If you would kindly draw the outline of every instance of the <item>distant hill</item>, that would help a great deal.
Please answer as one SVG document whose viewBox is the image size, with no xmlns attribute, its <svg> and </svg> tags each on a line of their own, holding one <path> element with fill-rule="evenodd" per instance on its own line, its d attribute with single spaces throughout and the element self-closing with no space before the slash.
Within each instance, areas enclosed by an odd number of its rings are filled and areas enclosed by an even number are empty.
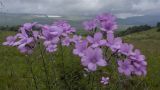
<svg viewBox="0 0 160 90">
<path fill-rule="evenodd" d="M 142 25 L 146 24 L 151 25 L 156 25 L 158 21 L 159 23 L 160 21 L 160 15 L 147 15 L 145 16 L 137 16 L 124 19 L 118 19 L 118 23 L 120 24 L 129 25 Z"/>
<path fill-rule="evenodd" d="M 89 17 L 82 18 L 80 17 L 81 18 L 74 17 L 70 18 L 72 17 L 62 16 L 57 17 L 59 16 L 53 16 L 52 14 L 52 16 L 40 14 L 12 14 L 4 13 L 0 13 L 0 26 L 4 26 L 8 25 L 9 26 L 20 25 L 27 22 L 37 22 L 41 24 L 51 24 L 55 21 L 60 20 L 66 20 L 71 24 L 73 24 L 71 25 L 79 28 L 82 27 L 81 24 L 84 20 L 85 19 Z"/>
<path fill-rule="evenodd" d="M 36 22 L 44 24 L 49 24 L 56 20 L 62 19 L 67 20 L 74 26 L 79 27 L 81 27 L 81 23 L 86 20 L 93 18 L 95 16 L 81 16 L 83 15 L 79 16 L 51 16 L 43 14 L 18 14 L 4 13 L 0 13 L 0 26 L 5 25 L 17 25 L 27 22 Z M 118 17 L 118 21 L 117 19 L 119 25 L 124 25 L 122 26 L 129 25 L 144 25 L 142 24 L 154 25 L 158 22 L 160 21 L 160 16 L 156 15 L 151 15 L 153 16 L 137 16 L 124 19 L 119 19 Z"/>
<path fill-rule="evenodd" d="M 48 23 L 52 23 L 54 19 L 55 20 L 56 20 L 60 17 L 56 17 L 52 19 L 52 18 L 45 16 L 47 15 L 43 15 L 29 14 L 14 14 L 0 13 L 0 25 L 10 25 L 8 26 L 13 25 L 17 25 L 28 22 L 38 22 L 43 24 Z"/>
</svg>

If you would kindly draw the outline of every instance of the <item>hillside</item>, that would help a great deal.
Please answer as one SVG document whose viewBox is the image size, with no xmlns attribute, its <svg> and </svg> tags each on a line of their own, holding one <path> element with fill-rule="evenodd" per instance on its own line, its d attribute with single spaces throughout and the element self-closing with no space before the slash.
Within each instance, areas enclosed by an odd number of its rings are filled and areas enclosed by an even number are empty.
<svg viewBox="0 0 160 90">
<path fill-rule="evenodd" d="M 154 90 L 158 88 L 160 88 L 159 86 L 160 80 L 160 79 L 158 75 L 160 75 L 160 32 L 157 32 L 155 27 L 155 29 L 153 29 L 146 31 L 141 32 L 128 35 L 124 37 L 125 41 L 129 42 L 133 44 L 134 44 L 135 47 L 141 49 L 141 50 L 146 57 L 148 64 L 148 73 L 147 78 L 142 82 L 145 82 L 148 86 L 149 90 Z"/>
</svg>

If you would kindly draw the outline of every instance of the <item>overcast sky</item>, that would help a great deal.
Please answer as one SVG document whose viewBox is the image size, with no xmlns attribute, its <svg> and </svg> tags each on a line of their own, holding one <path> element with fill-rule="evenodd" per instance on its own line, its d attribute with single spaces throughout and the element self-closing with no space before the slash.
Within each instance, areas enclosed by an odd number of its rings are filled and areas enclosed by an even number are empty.
<svg viewBox="0 0 160 90">
<path fill-rule="evenodd" d="M 123 18 L 126 17 L 144 15 L 149 15 L 153 14 L 157 15 L 160 14 L 160 0 L 0 0 L 3 4 L 0 8 L 2 13 L 2 11 L 3 11 L 11 13 L 34 13 L 45 14 L 64 15 L 71 15 L 69 14 L 75 15 L 79 15 L 96 14 L 104 12 L 110 12 L 118 16 Z"/>
</svg>

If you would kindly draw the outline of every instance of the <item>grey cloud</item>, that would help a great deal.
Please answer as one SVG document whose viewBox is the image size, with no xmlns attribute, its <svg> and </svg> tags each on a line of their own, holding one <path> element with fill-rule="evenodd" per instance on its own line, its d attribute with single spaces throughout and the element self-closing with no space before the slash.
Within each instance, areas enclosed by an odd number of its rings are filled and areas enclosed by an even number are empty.
<svg viewBox="0 0 160 90">
<path fill-rule="evenodd" d="M 3 11 L 7 11 L 13 13 L 33 13 L 52 14 L 62 15 L 79 14 L 93 14 L 105 12 L 110 12 L 116 14 L 117 16 L 128 17 L 126 16 L 144 15 L 156 14 L 160 14 L 160 10 L 158 10 L 160 7 L 160 0 L 1 0 L 5 6 L 3 9 Z"/>
</svg>

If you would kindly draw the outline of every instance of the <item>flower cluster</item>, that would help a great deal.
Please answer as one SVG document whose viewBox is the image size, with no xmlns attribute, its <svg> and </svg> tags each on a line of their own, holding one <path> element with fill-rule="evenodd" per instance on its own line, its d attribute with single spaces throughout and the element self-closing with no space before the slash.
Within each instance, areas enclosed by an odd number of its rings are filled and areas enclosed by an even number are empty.
<svg viewBox="0 0 160 90">
<path fill-rule="evenodd" d="M 83 23 L 85 27 L 84 28 L 89 31 L 94 32 L 94 34 L 92 35 L 87 36 L 87 37 L 80 40 L 78 41 L 80 42 L 75 44 L 75 48 L 73 51 L 74 54 L 79 56 L 81 59 L 82 65 L 88 69 L 90 71 L 95 71 L 98 69 L 97 66 L 105 67 L 106 66 L 109 64 L 110 58 L 105 56 L 103 56 L 103 47 L 105 47 L 110 48 L 110 49 L 114 55 L 115 53 L 119 58 L 116 58 L 118 66 L 118 72 L 127 76 L 136 75 L 141 76 L 141 75 L 145 76 L 146 74 L 146 69 L 147 63 L 145 60 L 145 58 L 137 48 L 134 52 L 133 45 L 127 43 L 123 43 L 122 39 L 120 37 L 116 37 L 115 38 L 114 33 L 117 28 L 117 25 L 115 21 L 116 19 L 113 15 L 109 14 L 102 14 L 100 15 L 99 15 L 94 19 Z M 101 82 L 102 82 L 105 84 L 107 84 L 107 82 L 105 83 L 105 78 L 103 77 Z M 119 57 L 123 57 L 123 61 L 122 58 Z M 96 30 L 97 29 L 99 30 Z"/>
<path fill-rule="evenodd" d="M 109 13 L 106 13 L 98 15 L 96 19 L 99 23 L 101 30 L 105 32 L 115 32 L 113 31 L 117 29 L 117 25 L 115 19 L 116 21 L 116 17 Z"/>
<path fill-rule="evenodd" d="M 17 46 L 19 50 L 23 53 L 31 54 L 37 43 L 42 41 L 46 51 L 51 52 L 49 53 L 57 51 L 57 46 L 60 44 L 64 46 L 74 45 L 73 54 L 77 55 L 81 58 L 81 62 L 82 66 L 90 72 L 93 72 L 100 68 L 97 67 L 105 67 L 110 64 L 110 57 L 104 56 L 104 48 L 109 48 L 111 52 L 115 55 L 117 55 L 116 57 L 118 68 L 119 73 L 123 74 L 127 76 L 137 75 L 139 76 L 143 75 L 145 76 L 147 72 L 146 71 L 147 63 L 145 59 L 145 56 L 141 54 L 141 52 L 137 49 L 133 50 L 133 45 L 127 43 L 123 43 L 121 38 L 120 37 L 116 37 L 115 38 L 114 33 L 117 28 L 116 19 L 112 14 L 101 14 L 92 20 L 84 22 L 83 24 L 86 31 L 93 32 L 93 34 L 85 37 L 75 35 L 75 28 L 71 27 L 72 26 L 65 21 L 57 21 L 50 25 L 42 25 L 35 23 L 27 23 L 20 27 L 19 33 L 14 36 L 10 36 L 5 39 L 8 40 L 2 44 L 4 45 L 13 46 Z M 109 78 L 102 77 L 101 83 L 106 85 L 108 82 Z"/>
<path fill-rule="evenodd" d="M 131 50 L 130 54 L 125 53 L 128 55 L 130 55 L 124 60 L 119 60 L 118 63 L 119 67 L 118 68 L 119 72 L 125 74 L 127 76 L 133 75 L 134 74 L 139 76 L 144 75 L 146 75 L 146 71 L 147 61 L 146 63 L 145 58 L 143 54 L 142 56 L 140 52 L 137 48 L 133 53 Z M 130 52 L 130 49 L 129 50 Z"/>
<path fill-rule="evenodd" d="M 31 30 L 34 28 L 38 28 L 38 26 L 36 26 L 36 23 L 28 23 L 24 24 L 21 28 L 20 26 L 19 33 L 14 36 L 8 36 L 6 40 L 8 40 L 2 44 L 4 45 L 13 46 L 17 46 L 17 48 L 21 51 L 19 52 L 31 54 L 33 49 L 36 45 L 36 40 L 38 36 L 37 33 L 39 32 Z"/>
<path fill-rule="evenodd" d="M 75 29 L 69 24 L 65 21 L 56 21 L 58 22 L 54 22 L 54 24 L 50 25 L 44 25 L 42 28 L 42 34 L 44 41 L 44 46 L 45 46 L 47 51 L 50 52 L 55 52 L 57 50 L 57 46 L 58 42 L 62 43 L 62 45 L 67 46 L 69 46 L 71 41 L 70 36 L 72 34 L 75 32 Z"/>
<path fill-rule="evenodd" d="M 69 25 L 66 21 L 56 21 L 58 22 L 54 22 L 54 24 L 50 25 L 42 25 L 35 23 L 26 23 L 20 27 L 19 33 L 14 36 L 8 36 L 6 40 L 8 40 L 2 44 L 4 45 L 13 46 L 17 46 L 19 50 L 23 53 L 31 54 L 33 49 L 36 45 L 36 43 L 40 41 L 40 39 L 44 41 L 43 43 L 46 48 L 46 51 L 51 52 L 55 52 L 57 49 L 57 44 L 60 42 L 64 45 L 68 46 L 70 42 L 70 37 L 69 39 L 70 34 L 74 33 L 75 31 L 75 29 Z"/>
<path fill-rule="evenodd" d="M 92 20 L 90 21 L 85 21 L 83 24 L 85 28 L 85 30 L 90 31 L 95 29 L 96 27 L 96 20 Z"/>
</svg>

